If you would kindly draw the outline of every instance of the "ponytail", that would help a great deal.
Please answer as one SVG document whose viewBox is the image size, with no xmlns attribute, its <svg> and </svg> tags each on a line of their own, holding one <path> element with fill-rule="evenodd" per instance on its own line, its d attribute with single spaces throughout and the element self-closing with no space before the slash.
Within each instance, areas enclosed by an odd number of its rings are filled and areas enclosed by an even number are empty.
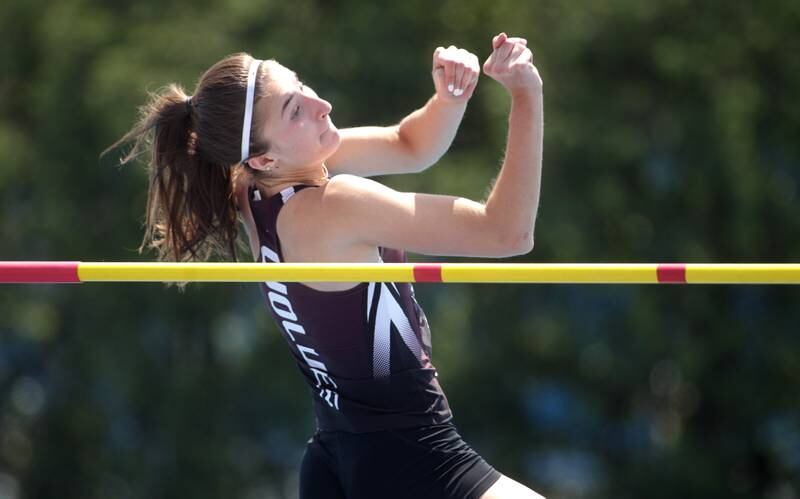
<svg viewBox="0 0 800 499">
<path fill-rule="evenodd" d="M 150 96 L 149 102 L 140 111 L 141 116 L 137 125 L 109 149 L 130 141 L 134 145 L 120 160 L 121 165 L 128 163 L 150 148 L 152 155 L 149 165 L 149 189 L 145 215 L 145 233 L 139 252 L 152 248 L 156 250 L 160 261 L 205 261 L 214 255 L 236 259 L 235 242 L 237 237 L 236 212 L 233 202 L 230 169 L 227 165 L 216 165 L 204 160 L 198 152 L 197 136 L 192 127 L 193 105 L 181 86 L 171 85 Z"/>
<path fill-rule="evenodd" d="M 213 257 L 237 261 L 236 249 L 238 236 L 237 214 L 234 198 L 234 181 L 241 169 L 235 167 L 240 163 L 242 119 L 244 113 L 247 70 L 251 57 L 246 54 L 234 54 L 217 63 L 202 76 L 194 95 L 190 98 L 180 86 L 172 84 L 151 95 L 147 104 L 140 109 L 140 119 L 132 129 L 102 154 L 122 144 L 131 143 L 132 147 L 120 160 L 120 164 L 127 164 L 149 150 L 152 154 L 148 166 L 149 187 L 145 218 L 145 234 L 138 252 L 155 248 L 159 260 L 179 262 L 206 261 Z M 252 139 L 260 128 L 255 122 L 251 134 L 251 149 L 254 153 L 266 150 L 266 145 Z M 255 99 L 263 97 L 265 84 L 258 84 Z"/>
</svg>

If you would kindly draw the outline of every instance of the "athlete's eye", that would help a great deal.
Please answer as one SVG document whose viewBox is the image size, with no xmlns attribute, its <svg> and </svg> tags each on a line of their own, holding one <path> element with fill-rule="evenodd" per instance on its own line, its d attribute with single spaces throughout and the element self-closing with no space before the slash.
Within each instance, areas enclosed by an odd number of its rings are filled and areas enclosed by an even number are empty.
<svg viewBox="0 0 800 499">
<path fill-rule="evenodd" d="M 293 120 L 296 119 L 299 115 L 300 107 L 299 105 L 296 105 L 294 110 L 291 115 L 291 119 Z"/>
</svg>

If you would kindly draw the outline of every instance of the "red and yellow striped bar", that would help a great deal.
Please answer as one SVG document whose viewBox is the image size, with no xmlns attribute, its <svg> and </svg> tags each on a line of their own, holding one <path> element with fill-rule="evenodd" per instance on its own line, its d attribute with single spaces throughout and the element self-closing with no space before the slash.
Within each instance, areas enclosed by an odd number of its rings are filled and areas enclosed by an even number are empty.
<svg viewBox="0 0 800 499">
<path fill-rule="evenodd" d="M 81 282 L 78 275 L 78 267 L 81 262 L 73 261 L 4 261 L 0 263 L 0 283 L 76 283 Z"/>
<path fill-rule="evenodd" d="M 0 263 L 0 283 L 150 282 L 258 282 L 269 281 L 292 282 L 404 282 L 499 283 L 630 284 L 672 283 L 677 284 L 800 284 L 800 264 L 589 264 L 585 263 L 547 264 L 489 263 L 380 263 L 364 264 L 342 263 L 171 263 L 113 262 L 4 261 Z"/>
</svg>

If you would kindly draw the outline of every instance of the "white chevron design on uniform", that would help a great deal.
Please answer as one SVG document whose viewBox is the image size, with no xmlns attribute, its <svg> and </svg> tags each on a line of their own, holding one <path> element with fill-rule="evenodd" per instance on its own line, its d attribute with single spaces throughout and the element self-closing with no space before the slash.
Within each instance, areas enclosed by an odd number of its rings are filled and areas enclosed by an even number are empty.
<svg viewBox="0 0 800 499">
<path fill-rule="evenodd" d="M 390 366 L 391 352 L 391 325 L 394 324 L 404 342 L 417 359 L 421 359 L 422 355 L 421 345 L 404 311 L 388 287 L 392 286 L 397 291 L 394 283 L 370 283 L 368 290 L 368 315 L 372 304 L 372 297 L 375 291 L 375 285 L 380 286 L 374 330 L 373 363 L 373 373 L 376 378 L 388 376 L 391 372 Z"/>
</svg>

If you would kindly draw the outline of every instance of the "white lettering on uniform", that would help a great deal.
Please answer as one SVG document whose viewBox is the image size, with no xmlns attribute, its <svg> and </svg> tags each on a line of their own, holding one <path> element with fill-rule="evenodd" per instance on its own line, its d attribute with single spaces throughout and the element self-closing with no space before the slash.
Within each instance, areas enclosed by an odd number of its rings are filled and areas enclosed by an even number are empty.
<svg viewBox="0 0 800 499">
<path fill-rule="evenodd" d="M 305 335 L 306 333 L 304 329 L 301 325 L 291 322 L 287 320 L 283 320 L 282 324 L 287 333 L 294 343 L 296 340 L 292 332 Z"/>
<path fill-rule="evenodd" d="M 308 354 L 318 356 L 317 352 L 314 349 L 297 344 L 297 346 L 303 358 L 310 367 L 322 370 L 327 371 L 326 366 L 322 362 L 309 358 Z"/>
<path fill-rule="evenodd" d="M 288 297 L 288 288 L 282 283 L 271 281 L 265 283 L 270 290 L 267 295 L 272 310 L 283 319 L 281 323 L 285 332 L 295 345 L 312 373 L 316 381 L 316 388 L 320 389 L 319 396 L 331 407 L 339 410 L 339 398 L 338 393 L 330 388 L 339 388 L 328 373 L 328 369 L 322 361 L 309 357 L 315 357 L 319 358 L 319 354 L 312 348 L 298 344 L 297 339 L 293 333 L 306 335 L 305 329 L 297 322 L 298 318 Z M 280 262 L 278 255 L 266 246 L 261 246 L 262 263 L 269 261 L 276 263 Z"/>
<path fill-rule="evenodd" d="M 330 378 L 327 372 L 318 370 L 313 368 L 311 370 L 315 377 L 317 383 L 316 387 L 318 388 L 322 387 L 323 383 L 336 388 L 338 387 L 331 377 Z"/>
<path fill-rule="evenodd" d="M 287 288 L 284 284 L 277 282 L 272 281 L 270 282 L 266 282 L 267 286 L 274 291 L 275 291 L 284 295 L 288 294 Z M 264 247 L 263 249 L 269 249 Z M 262 261 L 263 263 L 263 258 Z"/>
<path fill-rule="evenodd" d="M 293 308 L 287 297 L 271 291 L 267 294 L 272 307 L 279 316 L 290 321 L 296 321 L 297 317 L 293 310 Z"/>
</svg>

